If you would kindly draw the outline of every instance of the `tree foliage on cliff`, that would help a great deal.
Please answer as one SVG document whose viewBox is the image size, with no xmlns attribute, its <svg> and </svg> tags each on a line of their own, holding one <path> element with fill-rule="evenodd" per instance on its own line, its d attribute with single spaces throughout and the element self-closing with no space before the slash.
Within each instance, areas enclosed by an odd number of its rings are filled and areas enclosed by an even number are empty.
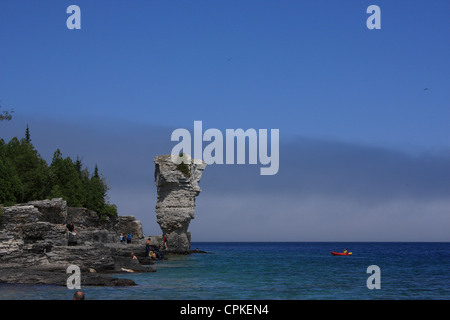
<svg viewBox="0 0 450 320">
<path fill-rule="evenodd" d="M 95 172 L 91 175 L 88 169 L 83 167 L 81 160 L 77 158 L 75 162 L 69 157 L 64 158 L 60 150 L 56 149 L 50 166 L 42 158 L 31 142 L 30 132 L 27 125 L 26 138 L 20 139 L 14 137 L 7 143 L 0 138 L 0 204 L 6 205 L 50 198 L 64 198 L 69 206 L 76 207 L 84 207 L 96 211 L 100 216 L 117 215 L 117 209 L 115 205 L 109 204 L 107 195 L 108 187 L 103 177 L 99 173 L 96 165 Z"/>
<path fill-rule="evenodd" d="M 182 158 L 180 163 L 178 164 L 176 168 L 183 173 L 186 177 L 190 177 L 190 169 L 188 164 L 186 163 L 190 162 L 190 161 L 184 153 L 180 153 L 178 157 Z"/>
<path fill-rule="evenodd" d="M 0 111 L 0 121 L 7 121 L 11 120 L 13 111 L 12 110 L 10 111 L 2 110 L 4 111 Z M 1 104 L 0 106 L 0 110 L 2 108 Z"/>
</svg>

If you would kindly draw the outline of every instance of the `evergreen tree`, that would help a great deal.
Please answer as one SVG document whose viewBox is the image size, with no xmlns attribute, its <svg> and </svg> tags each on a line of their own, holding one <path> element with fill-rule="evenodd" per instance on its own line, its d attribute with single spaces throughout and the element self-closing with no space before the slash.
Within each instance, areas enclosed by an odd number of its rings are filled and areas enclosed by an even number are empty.
<svg viewBox="0 0 450 320">
<path fill-rule="evenodd" d="M 14 167 L 9 160 L 5 155 L 6 148 L 3 139 L 0 139 L 0 204 L 11 205 L 17 202 L 21 202 L 23 198 L 23 190 L 21 182 Z"/>
<path fill-rule="evenodd" d="M 94 173 L 93 177 L 96 178 L 100 178 L 98 170 L 98 166 L 96 164 L 95 166 Z"/>
<path fill-rule="evenodd" d="M 34 200 L 41 200 L 46 197 L 48 190 L 48 167 L 46 162 L 41 157 L 32 144 L 24 139 L 19 140 L 15 137 L 10 140 L 10 141 L 5 147 L 5 158 L 9 160 L 14 167 L 17 174 L 22 184 L 23 190 L 23 197 L 22 201 L 26 202 Z"/>
<path fill-rule="evenodd" d="M 76 170 L 79 175 L 81 175 L 82 165 L 81 159 L 77 156 L 77 158 L 74 164 Z"/>
<path fill-rule="evenodd" d="M 28 123 L 27 126 L 25 136 L 25 140 L 27 143 L 31 143 L 31 140 L 29 128 Z"/>
<path fill-rule="evenodd" d="M 109 189 L 104 179 L 101 175 L 96 164 L 94 172 L 91 176 L 87 168 L 83 169 L 83 165 L 79 156 L 74 163 L 69 157 L 63 158 L 61 151 L 57 149 L 54 154 L 50 167 L 41 157 L 32 144 L 28 124 L 24 138 L 20 140 L 14 136 L 7 144 L 0 138 L 0 205 L 9 205 L 19 202 L 26 202 L 48 198 L 64 198 L 69 206 L 78 207 L 82 206 L 95 211 L 102 218 L 109 215 L 117 215 L 117 207 L 107 201 L 107 193 Z M 7 112 L 9 116 L 0 120 L 9 120 L 11 115 Z"/>
<path fill-rule="evenodd" d="M 52 162 L 49 168 L 50 170 L 50 180 L 52 188 L 49 195 L 55 196 L 57 194 L 67 201 L 68 206 L 77 207 L 81 207 L 86 202 L 84 189 L 79 175 L 72 160 L 68 157 L 64 159 L 60 150 L 58 148 L 54 154 Z"/>
<path fill-rule="evenodd" d="M 87 207 L 95 211 L 102 217 L 110 215 L 117 215 L 117 207 L 108 203 L 107 198 L 107 193 L 109 189 L 106 183 L 104 178 L 99 174 L 98 166 L 96 165 L 92 176 L 90 180 L 88 191 L 87 202 Z"/>
<path fill-rule="evenodd" d="M 65 198 L 65 196 L 62 192 L 60 186 L 56 184 L 57 185 L 53 185 L 51 189 L 49 194 L 49 198 Z"/>
<path fill-rule="evenodd" d="M 92 176 L 89 183 L 87 201 L 85 206 L 101 214 L 104 212 L 105 203 L 104 199 L 107 191 L 103 182 L 99 177 Z"/>
<path fill-rule="evenodd" d="M 83 169 L 83 166 L 82 161 L 77 155 L 77 159 L 74 163 L 74 166 L 81 182 L 82 188 L 82 192 L 83 194 L 81 199 L 82 203 L 82 206 L 88 208 L 90 181 L 90 174 L 87 168 Z"/>
</svg>

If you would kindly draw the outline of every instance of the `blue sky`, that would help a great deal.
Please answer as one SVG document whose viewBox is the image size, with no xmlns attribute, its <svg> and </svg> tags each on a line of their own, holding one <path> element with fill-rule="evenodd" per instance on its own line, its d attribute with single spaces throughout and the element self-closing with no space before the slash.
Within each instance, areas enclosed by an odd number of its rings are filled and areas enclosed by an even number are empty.
<svg viewBox="0 0 450 320">
<path fill-rule="evenodd" d="M 133 214 L 143 221 L 146 233 L 160 233 L 154 214 L 156 192 L 153 182 L 153 155 L 170 152 L 174 144 L 169 137 L 174 128 L 192 129 L 194 120 L 202 120 L 204 128 L 280 129 L 280 172 L 274 177 L 259 177 L 259 166 L 209 166 L 201 182 L 202 192 L 197 200 L 196 219 L 190 224 L 194 240 L 384 241 L 449 241 L 450 149 L 450 44 L 449 1 L 438 1 L 126 1 L 122 0 L 26 1 L 3 0 L 0 4 L 0 102 L 4 109 L 14 109 L 14 120 L 0 125 L 0 136 L 6 139 L 23 134 L 26 124 L 30 125 L 34 144 L 46 160 L 50 161 L 54 150 L 59 147 L 66 156 L 82 155 L 86 165 L 92 168 L 97 163 L 110 182 L 111 202 L 117 203 L 121 214 Z M 370 30 L 366 27 L 367 7 L 372 4 L 381 7 L 381 30 Z M 66 9 L 71 3 L 81 7 L 81 30 L 68 30 Z"/>
</svg>

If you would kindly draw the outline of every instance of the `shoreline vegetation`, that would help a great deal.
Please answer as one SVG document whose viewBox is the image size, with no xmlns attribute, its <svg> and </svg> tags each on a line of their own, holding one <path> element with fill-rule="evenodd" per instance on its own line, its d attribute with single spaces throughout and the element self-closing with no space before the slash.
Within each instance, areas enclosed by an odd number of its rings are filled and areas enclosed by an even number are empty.
<svg viewBox="0 0 450 320">
<path fill-rule="evenodd" d="M 93 174 L 87 168 L 83 168 L 82 160 L 78 157 L 74 162 L 70 157 L 64 158 L 59 148 L 54 153 L 52 161 L 49 166 L 32 144 L 29 127 L 27 126 L 24 138 L 13 137 L 8 143 L 0 138 L 0 206 L 9 206 L 19 203 L 56 198 L 63 198 L 70 207 L 83 207 L 96 212 L 103 219 L 110 216 L 117 216 L 117 206 L 109 203 L 107 193 L 109 189 L 96 164 Z"/>
<path fill-rule="evenodd" d="M 157 261 L 166 260 L 169 255 L 181 253 L 171 251 L 164 247 L 162 236 L 144 236 L 141 222 L 132 216 L 119 216 L 116 205 L 109 203 L 107 193 L 109 189 L 96 164 L 93 174 L 85 167 L 79 157 L 74 161 L 69 157 L 64 158 L 60 149 L 56 150 L 50 165 L 43 159 L 32 143 L 28 124 L 23 138 L 14 137 L 7 143 L 0 137 L 0 283 L 15 284 L 30 284 L 67 285 L 69 274 L 66 269 L 71 265 L 77 265 L 82 273 L 82 286 L 133 286 L 137 284 L 132 279 L 114 278 L 112 275 L 135 272 L 156 272 L 152 265 Z M 11 121 L 11 112 L 2 111 L 0 121 Z M 122 235 L 132 235 L 132 241 L 122 241 Z M 196 249 L 185 252 L 184 254 L 207 252 Z M 73 222 L 75 230 L 69 230 Z"/>
<path fill-rule="evenodd" d="M 155 271 L 150 268 L 143 269 L 142 265 L 149 266 L 154 263 L 149 259 L 145 259 L 138 249 L 145 246 L 138 243 L 127 249 L 136 251 L 142 262 L 131 264 L 125 259 L 121 259 L 124 254 L 120 245 L 115 243 L 117 228 L 124 228 L 122 219 L 118 215 L 116 205 L 109 203 L 107 193 L 109 189 L 96 164 L 93 174 L 85 167 L 79 157 L 74 161 L 69 157 L 64 157 L 59 147 L 54 153 L 51 164 L 47 164 L 33 145 L 29 128 L 27 124 L 24 138 L 13 137 L 8 143 L 0 137 L 0 266 L 1 272 L 0 283 L 43 284 L 65 285 L 68 275 L 65 270 L 69 264 L 78 264 L 87 275 L 83 277 L 84 285 L 135 285 L 133 281 L 125 279 L 116 279 L 103 274 L 132 270 L 134 272 Z M 77 245 L 70 246 L 70 236 L 66 227 L 74 219 L 78 224 Z M 13 110 L 0 112 L 0 121 L 11 121 Z M 110 261 L 99 265 L 99 259 Z M 127 230 L 138 234 L 143 231 Z"/>
</svg>

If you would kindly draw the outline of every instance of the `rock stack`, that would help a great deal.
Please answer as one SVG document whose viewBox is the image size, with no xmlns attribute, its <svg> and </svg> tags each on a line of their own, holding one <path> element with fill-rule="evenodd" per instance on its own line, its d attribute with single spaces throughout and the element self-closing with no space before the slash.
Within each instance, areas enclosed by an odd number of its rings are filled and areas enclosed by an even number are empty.
<svg viewBox="0 0 450 320">
<path fill-rule="evenodd" d="M 207 164 L 203 162 L 198 164 L 193 161 L 189 161 L 185 166 L 185 171 L 173 162 L 170 155 L 162 155 L 154 157 L 155 169 L 155 184 L 157 188 L 157 200 L 156 207 L 157 223 L 160 225 L 162 232 L 166 237 L 167 250 L 174 253 L 188 253 L 190 249 L 190 234 L 188 229 L 191 219 L 194 219 L 195 202 L 195 198 L 201 191 L 198 183 Z"/>
</svg>

